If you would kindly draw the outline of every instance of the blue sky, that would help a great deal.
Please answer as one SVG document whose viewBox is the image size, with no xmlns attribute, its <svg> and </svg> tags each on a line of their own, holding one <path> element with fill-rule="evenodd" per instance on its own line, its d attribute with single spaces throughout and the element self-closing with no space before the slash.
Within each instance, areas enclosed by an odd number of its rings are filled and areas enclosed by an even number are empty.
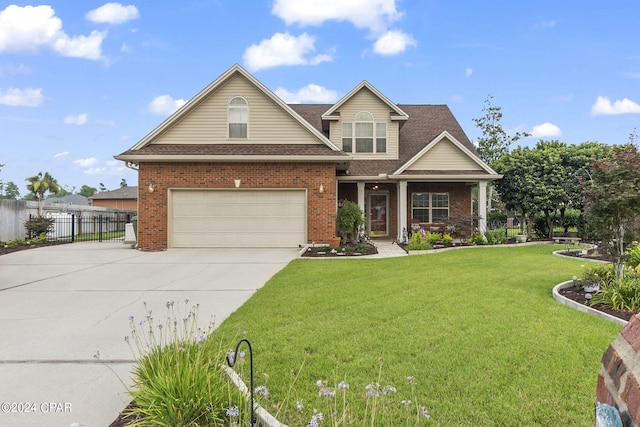
<svg viewBox="0 0 640 427">
<path fill-rule="evenodd" d="M 472 141 L 481 135 L 471 119 L 481 117 L 485 98 L 490 94 L 503 113 L 502 125 L 508 132 L 527 131 L 534 135 L 518 143 L 531 146 L 540 139 L 557 139 L 571 144 L 594 141 L 610 144 L 626 143 L 631 132 L 640 125 L 640 3 L 636 0 L 493 1 L 391 0 L 182 0 L 178 2 L 142 0 L 132 3 L 62 0 L 44 4 L 0 2 L 0 165 L 0 181 L 14 181 L 25 196 L 25 178 L 48 170 L 66 189 L 78 191 L 82 185 L 115 189 L 123 178 L 131 185 L 137 184 L 137 175 L 112 157 L 131 147 L 179 107 L 235 63 L 239 63 L 287 102 L 334 102 L 363 80 L 367 80 L 394 102 L 408 104 L 447 104 Z"/>
</svg>

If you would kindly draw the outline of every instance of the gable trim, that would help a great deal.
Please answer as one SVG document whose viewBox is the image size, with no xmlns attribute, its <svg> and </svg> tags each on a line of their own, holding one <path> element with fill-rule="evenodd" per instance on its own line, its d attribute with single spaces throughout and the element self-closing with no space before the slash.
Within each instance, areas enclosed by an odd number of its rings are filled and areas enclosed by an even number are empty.
<svg viewBox="0 0 640 427">
<path fill-rule="evenodd" d="M 364 80 L 354 88 L 322 115 L 322 120 L 338 120 L 339 116 L 334 115 L 338 109 L 363 88 L 367 88 L 390 108 L 397 114 L 395 115 L 391 115 L 391 120 L 406 120 L 410 117 L 406 113 L 390 100 L 367 81 Z"/>
<path fill-rule="evenodd" d="M 235 64 L 191 99 L 133 146 L 130 150 L 136 150 L 141 148 L 150 143 L 192 111 L 197 106 L 212 93 L 234 75 L 239 74 L 244 77 L 283 110 L 292 117 L 305 128 L 322 143 L 334 151 L 340 151 L 340 149 L 317 129 L 310 124 L 281 99 L 238 64 Z"/>
<path fill-rule="evenodd" d="M 475 163 L 485 172 L 490 175 L 498 176 L 497 172 L 490 167 L 472 152 L 455 138 L 447 131 L 444 131 L 435 138 L 414 156 L 393 173 L 392 175 L 399 175 L 404 172 L 421 158 L 429 151 L 438 144 L 445 139 L 449 140 L 452 143 L 466 155 L 471 160 Z"/>
</svg>

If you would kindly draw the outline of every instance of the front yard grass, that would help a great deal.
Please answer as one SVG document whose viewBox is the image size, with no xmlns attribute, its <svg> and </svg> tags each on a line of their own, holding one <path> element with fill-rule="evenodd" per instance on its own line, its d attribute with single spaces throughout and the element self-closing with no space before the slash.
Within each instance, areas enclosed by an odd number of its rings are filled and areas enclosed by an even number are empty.
<svg viewBox="0 0 640 427">
<path fill-rule="evenodd" d="M 290 427 L 308 424 L 313 409 L 320 405 L 316 380 L 326 380 L 334 389 L 341 380 L 349 383 L 348 400 L 353 422 L 367 412 L 365 390 L 367 384 L 393 385 L 398 391 L 385 406 L 387 419 L 405 419 L 406 410 L 401 400 L 412 400 L 412 405 L 425 406 L 432 418 L 425 425 L 456 426 L 508 426 L 593 425 L 595 392 L 602 354 L 619 333 L 619 325 L 571 309 L 552 300 L 552 286 L 581 273 L 583 261 L 552 256 L 552 251 L 565 248 L 560 244 L 516 247 L 483 247 L 426 255 L 384 259 L 294 260 L 219 327 L 231 350 L 239 338 L 247 337 L 253 345 L 256 383 L 266 385 L 271 395 L 260 403 Z M 413 394 L 407 382 L 409 375 L 415 379 Z M 305 405 L 302 413 L 296 410 L 297 400 Z M 380 421 L 374 425 L 401 425 Z"/>
</svg>

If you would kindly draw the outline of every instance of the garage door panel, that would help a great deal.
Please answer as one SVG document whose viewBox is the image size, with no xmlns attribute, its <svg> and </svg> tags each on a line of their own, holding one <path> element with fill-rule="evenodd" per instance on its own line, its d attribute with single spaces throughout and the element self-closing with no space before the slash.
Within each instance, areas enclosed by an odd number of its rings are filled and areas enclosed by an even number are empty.
<svg viewBox="0 0 640 427">
<path fill-rule="evenodd" d="M 294 247 L 306 242 L 306 192 L 302 190 L 237 190 L 233 191 L 207 190 L 173 190 L 171 194 L 172 208 L 172 246 L 177 247 Z"/>
</svg>

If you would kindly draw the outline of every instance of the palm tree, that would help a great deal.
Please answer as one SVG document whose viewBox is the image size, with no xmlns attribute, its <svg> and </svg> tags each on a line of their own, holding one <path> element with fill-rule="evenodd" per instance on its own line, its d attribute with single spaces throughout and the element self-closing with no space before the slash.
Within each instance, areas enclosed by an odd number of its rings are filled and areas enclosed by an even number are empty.
<svg viewBox="0 0 640 427">
<path fill-rule="evenodd" d="M 26 181 L 28 181 L 27 188 L 40 202 L 44 199 L 44 194 L 47 192 L 55 194 L 59 193 L 61 189 L 60 185 L 57 182 L 49 173 L 50 172 L 45 172 L 44 175 L 40 171 L 37 175 L 27 178 Z"/>
</svg>

